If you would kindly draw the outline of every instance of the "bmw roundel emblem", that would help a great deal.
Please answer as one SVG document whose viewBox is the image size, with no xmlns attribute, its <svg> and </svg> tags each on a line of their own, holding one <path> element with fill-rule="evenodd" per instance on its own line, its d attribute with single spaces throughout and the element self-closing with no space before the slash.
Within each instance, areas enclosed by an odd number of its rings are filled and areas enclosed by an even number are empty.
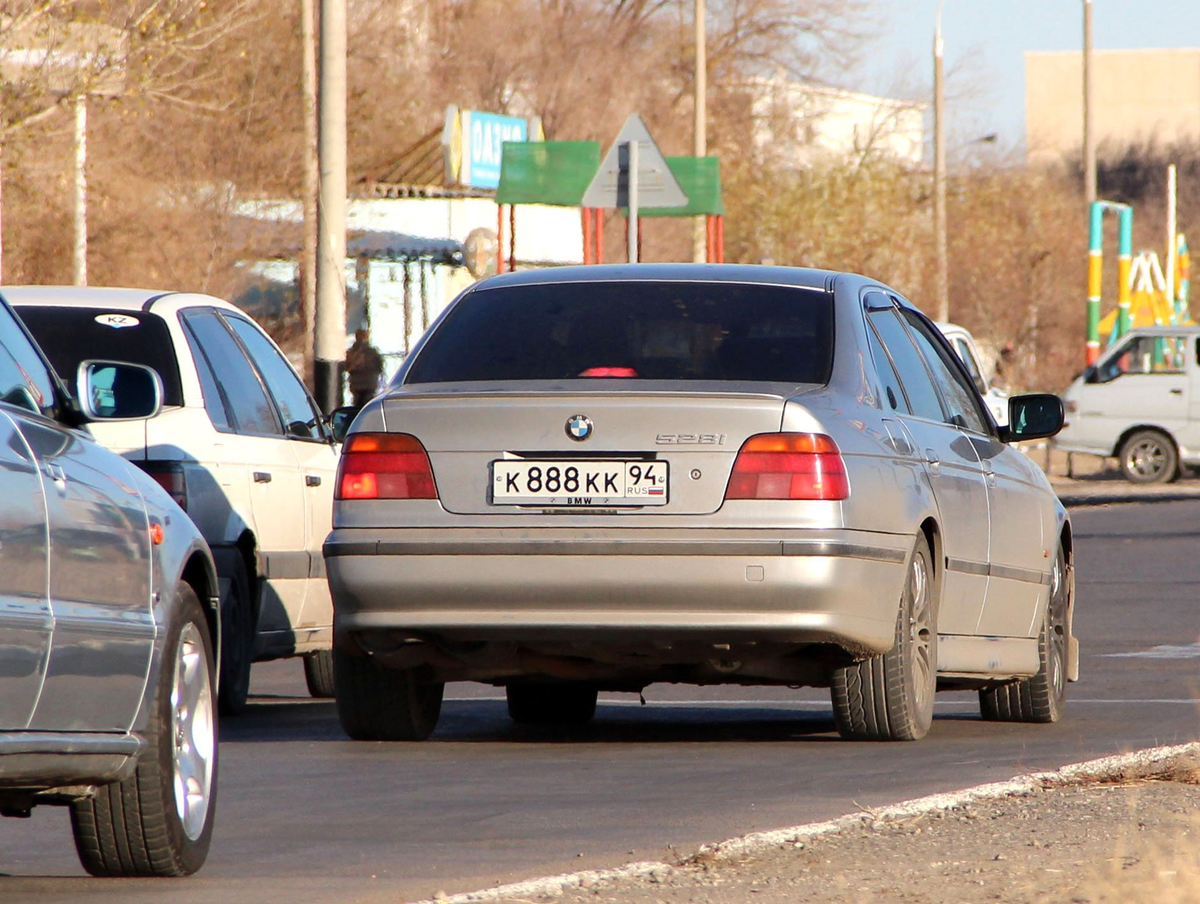
<svg viewBox="0 0 1200 904">
<path fill-rule="evenodd" d="M 575 441 L 583 441 L 589 438 L 594 429 L 593 421 L 588 417 L 581 414 L 577 414 L 569 418 L 566 423 L 565 429 L 568 436 Z"/>
</svg>

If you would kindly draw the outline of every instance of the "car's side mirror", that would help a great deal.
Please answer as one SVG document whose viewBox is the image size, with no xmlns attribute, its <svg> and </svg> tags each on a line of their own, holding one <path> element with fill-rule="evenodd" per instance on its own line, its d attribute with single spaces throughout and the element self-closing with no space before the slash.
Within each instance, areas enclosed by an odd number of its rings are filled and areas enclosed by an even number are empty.
<svg viewBox="0 0 1200 904">
<path fill-rule="evenodd" d="M 1056 435 L 1064 425 L 1065 414 L 1063 403 L 1057 395 L 1046 393 L 1034 393 L 1015 396 L 1008 399 L 1009 413 L 1009 424 L 1001 429 L 1001 437 L 1005 442 L 1009 442 L 1047 438 Z"/>
<path fill-rule="evenodd" d="M 339 443 L 343 442 L 346 434 L 355 417 L 361 409 L 361 406 L 345 406 L 334 410 L 328 417 L 328 422 L 334 441 Z"/>
<path fill-rule="evenodd" d="M 131 420 L 152 418 L 161 411 L 163 394 L 161 377 L 152 368 L 131 363 L 97 360 L 86 360 L 79 365 L 76 382 L 76 400 L 88 420 Z"/>
</svg>

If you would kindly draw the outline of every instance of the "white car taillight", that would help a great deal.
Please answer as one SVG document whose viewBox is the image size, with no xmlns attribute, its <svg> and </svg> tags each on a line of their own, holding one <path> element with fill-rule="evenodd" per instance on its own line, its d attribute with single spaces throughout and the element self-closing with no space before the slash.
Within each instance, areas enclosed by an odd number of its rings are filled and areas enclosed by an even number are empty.
<svg viewBox="0 0 1200 904">
<path fill-rule="evenodd" d="M 752 435 L 742 446 L 735 461 L 725 495 L 725 499 L 841 500 L 849 497 L 849 485 L 844 463 L 838 447 L 832 438 L 822 434 L 780 433 Z"/>
<path fill-rule="evenodd" d="M 438 495 L 428 455 L 423 445 L 416 437 L 406 434 L 374 433 L 357 433 L 346 439 L 339 465 L 335 493 L 335 499 L 437 499 Z"/>
</svg>

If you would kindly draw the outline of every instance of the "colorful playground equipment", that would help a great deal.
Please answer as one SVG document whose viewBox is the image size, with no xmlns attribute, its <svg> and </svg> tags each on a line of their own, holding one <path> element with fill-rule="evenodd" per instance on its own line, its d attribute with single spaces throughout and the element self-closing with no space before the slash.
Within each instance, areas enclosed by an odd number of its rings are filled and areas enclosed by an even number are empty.
<svg viewBox="0 0 1200 904">
<path fill-rule="evenodd" d="M 1086 364 L 1092 365 L 1099 358 L 1102 335 L 1110 344 L 1133 327 L 1192 323 L 1189 305 L 1190 261 L 1186 240 L 1182 234 L 1175 235 L 1176 249 L 1168 259 L 1174 258 L 1174 278 L 1168 282 L 1156 252 L 1143 250 L 1135 259 L 1132 253 L 1133 210 L 1128 204 L 1097 200 L 1091 204 L 1089 227 Z M 1105 212 L 1118 215 L 1118 288 L 1117 307 L 1106 316 L 1101 318 L 1101 295 L 1103 260 L 1103 219 Z"/>
</svg>

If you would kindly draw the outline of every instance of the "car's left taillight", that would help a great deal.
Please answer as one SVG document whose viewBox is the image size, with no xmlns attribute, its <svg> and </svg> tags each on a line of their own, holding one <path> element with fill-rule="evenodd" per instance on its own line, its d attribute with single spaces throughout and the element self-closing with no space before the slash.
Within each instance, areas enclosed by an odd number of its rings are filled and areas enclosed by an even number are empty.
<svg viewBox="0 0 1200 904">
<path fill-rule="evenodd" d="M 165 489 L 175 502 L 186 511 L 188 498 L 186 473 L 182 463 L 174 461 L 149 460 L 135 463 Z"/>
<path fill-rule="evenodd" d="M 340 459 L 336 485 L 335 498 L 341 500 L 372 499 L 437 499 L 438 495 L 428 455 L 423 445 L 416 437 L 406 434 L 376 433 L 358 433 L 347 437 Z"/>
<path fill-rule="evenodd" d="M 823 434 L 796 433 L 756 434 L 745 441 L 736 458 L 725 495 L 726 499 L 840 500 L 849 497 L 849 484 L 844 462 L 837 445 L 831 437 Z"/>
</svg>

